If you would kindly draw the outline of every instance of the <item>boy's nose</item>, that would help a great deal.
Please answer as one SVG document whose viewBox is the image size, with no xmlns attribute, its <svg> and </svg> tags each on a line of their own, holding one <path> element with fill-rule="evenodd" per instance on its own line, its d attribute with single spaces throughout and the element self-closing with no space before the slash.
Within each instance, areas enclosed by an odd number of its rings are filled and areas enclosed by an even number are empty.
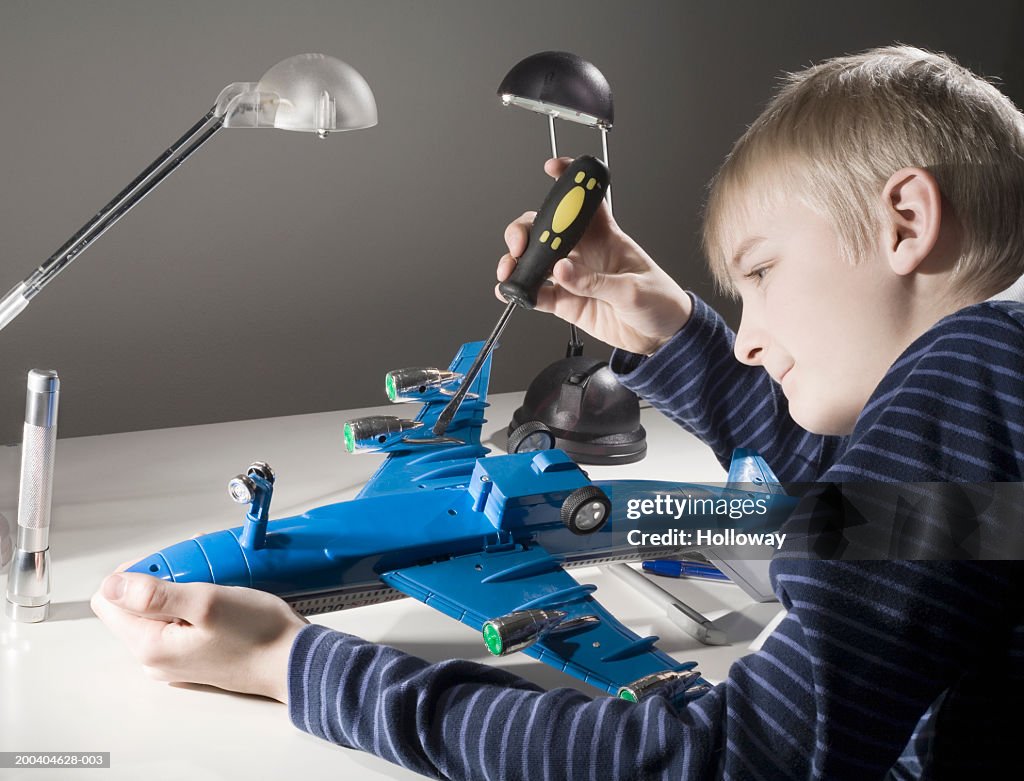
<svg viewBox="0 0 1024 781">
<path fill-rule="evenodd" d="M 734 354 L 740 362 L 748 365 L 757 366 L 762 364 L 764 341 L 761 330 L 752 326 L 745 312 L 736 335 L 734 346 Z"/>
</svg>

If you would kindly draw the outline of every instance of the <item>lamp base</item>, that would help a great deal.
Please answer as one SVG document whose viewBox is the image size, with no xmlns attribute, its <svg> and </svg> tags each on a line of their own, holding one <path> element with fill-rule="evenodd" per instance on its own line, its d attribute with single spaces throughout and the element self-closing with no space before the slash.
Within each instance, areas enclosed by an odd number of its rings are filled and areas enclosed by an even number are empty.
<svg viewBox="0 0 1024 781">
<path fill-rule="evenodd" d="M 639 404 L 637 396 L 620 384 L 606 362 L 576 355 L 556 361 L 541 371 L 529 386 L 523 405 L 514 413 L 509 432 L 530 421 L 538 421 L 544 424 L 555 437 L 555 447 L 563 450 L 578 463 L 600 465 L 637 462 L 646 456 L 646 432 L 640 424 Z"/>
</svg>

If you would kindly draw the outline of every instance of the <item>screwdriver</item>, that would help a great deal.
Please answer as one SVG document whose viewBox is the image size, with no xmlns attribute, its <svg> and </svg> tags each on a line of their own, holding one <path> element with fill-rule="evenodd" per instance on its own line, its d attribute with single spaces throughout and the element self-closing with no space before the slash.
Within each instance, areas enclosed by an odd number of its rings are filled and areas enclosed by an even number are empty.
<svg viewBox="0 0 1024 781">
<path fill-rule="evenodd" d="M 499 285 L 499 291 L 508 304 L 462 381 L 457 391 L 443 410 L 433 428 L 434 436 L 443 436 L 516 307 L 533 309 L 541 286 L 550 275 L 557 260 L 568 255 L 582 236 L 605 196 L 610 180 L 608 168 L 602 161 L 586 154 L 575 159 L 556 181 L 546 197 L 529 233 L 526 247 L 511 275 Z"/>
</svg>

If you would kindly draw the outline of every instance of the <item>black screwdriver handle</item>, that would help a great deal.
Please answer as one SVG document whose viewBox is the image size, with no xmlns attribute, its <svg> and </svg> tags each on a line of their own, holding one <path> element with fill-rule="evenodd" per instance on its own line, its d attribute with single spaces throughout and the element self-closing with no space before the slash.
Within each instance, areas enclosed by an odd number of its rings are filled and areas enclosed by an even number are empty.
<svg viewBox="0 0 1024 781">
<path fill-rule="evenodd" d="M 528 309 L 535 308 L 538 291 L 558 260 L 567 256 L 580 239 L 605 196 L 611 179 L 608 168 L 602 161 L 592 156 L 586 155 L 575 159 L 552 187 L 538 213 L 528 237 L 527 246 L 510 277 L 499 285 L 499 291 L 506 300 Z"/>
</svg>

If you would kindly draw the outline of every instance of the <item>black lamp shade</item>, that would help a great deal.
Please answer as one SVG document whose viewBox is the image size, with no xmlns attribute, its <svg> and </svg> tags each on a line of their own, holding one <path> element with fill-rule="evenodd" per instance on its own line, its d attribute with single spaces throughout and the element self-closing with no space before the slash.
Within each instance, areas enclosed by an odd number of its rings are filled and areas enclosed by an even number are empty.
<svg viewBox="0 0 1024 781">
<path fill-rule="evenodd" d="M 601 72 L 591 63 L 572 53 L 555 51 L 548 51 L 529 56 L 514 66 L 504 78 L 498 90 L 503 102 L 522 106 L 531 110 L 587 125 L 610 128 L 614 120 L 613 100 L 609 83 Z"/>
</svg>

